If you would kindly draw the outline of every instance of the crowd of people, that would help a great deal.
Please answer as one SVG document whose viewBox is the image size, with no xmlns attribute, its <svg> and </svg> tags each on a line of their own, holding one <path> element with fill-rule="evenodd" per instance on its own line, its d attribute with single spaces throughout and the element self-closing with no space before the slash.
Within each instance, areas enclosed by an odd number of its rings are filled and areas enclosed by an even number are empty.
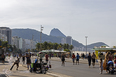
<svg viewBox="0 0 116 77">
<path fill-rule="evenodd" d="M 105 56 L 104 62 L 103 65 L 103 69 L 101 70 L 106 70 L 107 74 L 109 69 L 109 68 L 116 69 L 116 55 L 113 54 L 109 52 L 107 52 Z M 110 65 L 109 66 L 109 64 L 110 64 Z M 102 73 L 102 72 L 101 71 L 101 73 Z"/>
<path fill-rule="evenodd" d="M 106 70 L 107 73 L 107 64 L 110 60 L 111 61 L 114 63 L 114 66 L 111 66 L 116 69 L 116 56 L 115 56 L 112 54 L 108 52 L 107 52 L 105 56 L 104 62 L 101 57 L 99 63 L 100 70 L 100 74 L 102 74 L 104 69 L 105 70 Z M 26 60 L 27 67 L 28 71 L 31 65 L 31 58 L 32 54 L 30 53 L 28 53 L 24 54 L 13 54 L 13 57 L 17 57 L 17 60 L 13 63 L 13 67 L 15 64 L 17 66 L 16 70 L 18 70 L 19 66 L 20 59 L 22 58 L 22 61 L 24 65 Z M 87 59 L 88 59 L 88 63 L 89 69 L 92 64 L 93 68 L 94 68 L 96 60 L 96 56 L 94 52 L 93 52 L 91 56 L 91 53 L 89 53 Z M 45 57 L 45 60 L 47 64 L 48 62 L 51 57 L 48 53 L 45 53 L 43 57 L 43 54 L 40 52 L 39 55 L 37 53 L 37 57 L 38 59 L 38 55 L 39 57 L 40 62 L 42 62 L 43 58 L 44 56 Z M 78 53 L 75 55 L 73 52 L 71 56 L 72 60 L 74 66 L 76 64 L 77 65 L 78 64 L 79 66 L 79 61 L 80 57 Z M 62 53 L 60 57 L 62 62 L 61 65 L 64 66 L 65 66 L 65 60 L 66 56 L 65 53 Z M 2 59 L 2 63 L 4 63 L 5 59 L 5 54 L 4 54 L 1 55 Z M 80 56 L 84 58 L 85 55 Z M 4 53 L 4 51 L 2 52 Z"/>
<path fill-rule="evenodd" d="M 101 57 L 99 61 L 100 74 L 102 74 L 104 69 L 105 70 L 106 70 L 107 73 L 107 67 L 108 69 L 107 64 L 110 60 L 111 61 L 115 64 L 111 67 L 115 69 L 116 69 L 116 54 L 115 56 L 112 54 L 108 52 L 107 51 L 105 58 L 104 63 Z M 94 52 L 93 52 L 91 56 L 91 53 L 89 53 L 87 58 L 88 60 L 88 64 L 90 69 L 91 63 L 93 67 L 94 68 L 96 60 L 96 56 Z M 75 55 L 73 52 L 72 54 L 72 58 L 71 56 L 72 60 L 74 66 L 74 64 L 78 65 L 77 64 L 79 65 L 79 61 L 80 57 L 78 53 Z M 65 66 L 65 57 L 66 57 L 64 53 L 63 53 L 61 57 L 62 65 Z M 75 61 L 76 61 L 76 62 L 75 63 Z"/>
</svg>

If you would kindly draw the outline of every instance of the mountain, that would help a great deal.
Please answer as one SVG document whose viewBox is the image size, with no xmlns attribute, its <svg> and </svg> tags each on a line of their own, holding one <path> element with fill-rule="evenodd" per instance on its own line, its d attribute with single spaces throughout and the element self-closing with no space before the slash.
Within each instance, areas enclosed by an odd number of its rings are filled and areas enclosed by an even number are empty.
<svg viewBox="0 0 116 77">
<path fill-rule="evenodd" d="M 33 34 L 34 35 L 33 40 L 40 42 L 40 32 L 36 30 L 32 29 L 12 29 L 12 36 L 16 36 L 20 37 L 24 39 L 32 39 Z M 61 43 L 61 39 L 64 37 L 67 37 L 61 32 L 60 31 L 60 30 L 53 28 L 55 29 L 51 30 L 50 35 L 45 35 L 47 34 L 42 33 L 42 42 L 46 42 L 44 41 L 55 43 Z M 87 46 L 87 48 L 94 48 L 94 46 L 98 46 L 97 47 L 104 45 L 108 46 L 108 45 L 102 42 L 97 42 L 99 43 L 94 43 Z M 72 42 L 73 46 L 78 47 L 84 47 L 85 49 L 85 46 L 81 43 L 80 43 L 77 41 L 72 39 Z"/>
<path fill-rule="evenodd" d="M 32 39 L 32 35 L 34 35 L 33 41 L 34 40 L 40 42 L 40 32 L 36 30 L 32 29 L 12 29 L 12 36 L 16 36 L 26 39 Z M 42 42 L 46 42 L 44 41 L 56 43 L 61 43 L 61 41 L 62 37 L 66 37 L 63 33 L 59 32 L 61 33 L 57 33 L 61 35 L 59 36 L 57 36 L 47 35 L 43 33 L 42 34 Z M 78 47 L 76 46 L 80 47 L 83 47 L 84 45 L 75 40 L 72 40 L 73 47 L 74 46 Z M 56 29 L 57 32 L 56 33 L 60 30 Z M 52 33 L 52 32 L 51 31 L 51 33 Z"/>
<path fill-rule="evenodd" d="M 94 48 L 96 46 L 97 47 L 104 46 L 102 45 L 108 46 L 108 45 L 102 42 L 96 42 L 98 43 L 94 43 L 86 46 L 88 47 L 86 48 Z"/>
<path fill-rule="evenodd" d="M 12 29 L 12 36 L 16 36 L 26 39 L 32 39 L 32 34 L 34 36 L 33 39 L 34 40 L 40 42 L 40 32 L 36 30 L 32 29 Z M 42 42 L 46 41 L 49 42 L 55 42 L 60 43 L 61 42 L 61 38 L 56 37 L 52 36 L 49 36 L 43 33 L 42 34 Z"/>
<path fill-rule="evenodd" d="M 50 35 L 51 36 L 62 37 L 66 37 L 59 29 L 55 28 L 51 30 Z"/>
</svg>

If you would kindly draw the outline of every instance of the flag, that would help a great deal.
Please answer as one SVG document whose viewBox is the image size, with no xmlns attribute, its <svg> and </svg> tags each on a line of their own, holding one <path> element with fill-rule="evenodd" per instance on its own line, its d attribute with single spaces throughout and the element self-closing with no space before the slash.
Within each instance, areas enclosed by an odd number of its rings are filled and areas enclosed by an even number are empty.
<svg viewBox="0 0 116 77">
<path fill-rule="evenodd" d="M 98 51 L 95 51 L 96 59 L 98 59 Z"/>
</svg>

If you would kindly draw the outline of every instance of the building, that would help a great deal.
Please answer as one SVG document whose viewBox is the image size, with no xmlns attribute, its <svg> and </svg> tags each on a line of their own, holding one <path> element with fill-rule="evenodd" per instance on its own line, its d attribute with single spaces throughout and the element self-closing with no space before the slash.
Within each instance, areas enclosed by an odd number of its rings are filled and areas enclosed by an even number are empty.
<svg viewBox="0 0 116 77">
<path fill-rule="evenodd" d="M 23 50 L 23 46 L 22 48 L 23 44 L 23 39 L 19 37 L 19 49 L 22 50 Z"/>
<path fill-rule="evenodd" d="M 17 49 L 19 49 L 24 52 L 24 51 L 29 50 L 35 49 L 36 47 L 36 42 L 32 40 L 26 39 L 21 38 L 17 36 L 13 36 L 15 37 L 12 37 L 12 45 L 15 45 Z"/>
<path fill-rule="evenodd" d="M 8 44 L 11 44 L 12 38 L 12 30 L 10 28 L 6 27 L 0 27 L 0 33 L 6 35 L 7 37 Z"/>
<path fill-rule="evenodd" d="M 22 46 L 22 51 L 25 51 L 26 50 L 26 46 L 25 39 L 22 39 L 22 43 L 23 41 Z"/>
<path fill-rule="evenodd" d="M 66 39 L 66 44 L 72 45 L 72 37 L 71 36 L 67 36 Z"/>
<path fill-rule="evenodd" d="M 62 38 L 61 40 L 61 44 L 65 44 L 66 42 L 66 38 Z"/>
<path fill-rule="evenodd" d="M 13 36 L 15 37 L 12 37 L 12 45 L 13 45 L 17 46 L 15 47 L 19 49 L 19 39 L 21 39 L 17 36 Z"/>
<path fill-rule="evenodd" d="M 31 49 L 31 41 L 28 39 L 24 39 L 25 43 L 25 45 L 24 45 L 26 49 L 27 51 L 27 49 Z"/>
<path fill-rule="evenodd" d="M 0 39 L 3 41 L 7 41 L 7 36 L 3 34 L 0 33 Z"/>
</svg>

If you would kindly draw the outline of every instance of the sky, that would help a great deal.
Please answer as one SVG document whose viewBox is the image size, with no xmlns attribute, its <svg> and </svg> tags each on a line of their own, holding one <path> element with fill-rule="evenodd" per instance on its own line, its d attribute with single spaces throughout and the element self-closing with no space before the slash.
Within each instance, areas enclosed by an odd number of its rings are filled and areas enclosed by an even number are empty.
<svg viewBox="0 0 116 77">
<path fill-rule="evenodd" d="M 63 33 L 67 36 L 72 36 L 73 39 L 85 45 L 86 43 L 86 42 L 85 36 L 88 36 L 87 40 L 87 44 L 90 44 L 98 42 L 103 42 L 110 46 L 116 46 L 116 4 L 116 0 L 0 0 L 0 26 L 3 27 L 10 27 L 11 29 L 18 28 L 22 28 L 26 29 L 27 28 L 34 29 L 40 31 L 40 26 L 42 25 L 44 28 L 42 32 L 45 34 L 49 35 L 51 30 L 54 28 L 57 28 Z"/>
</svg>

